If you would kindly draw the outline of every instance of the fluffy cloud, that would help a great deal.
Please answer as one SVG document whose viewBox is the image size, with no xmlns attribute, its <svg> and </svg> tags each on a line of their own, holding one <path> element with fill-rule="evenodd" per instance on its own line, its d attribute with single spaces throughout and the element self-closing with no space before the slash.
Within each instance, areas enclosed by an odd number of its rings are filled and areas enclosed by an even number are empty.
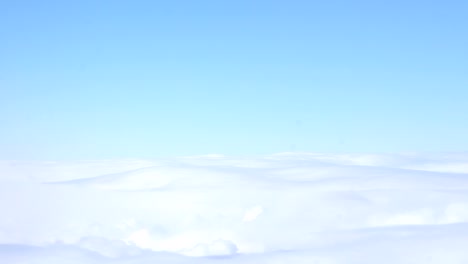
<svg viewBox="0 0 468 264">
<path fill-rule="evenodd" d="M 283 153 L 269 156 L 246 158 L 215 156 L 183 157 L 163 160 L 146 160 L 71 162 L 0 162 L 0 262 L 5 263 L 156 263 L 205 263 L 209 262 L 246 263 L 405 263 L 467 263 L 468 259 L 465 246 L 468 242 L 468 155 L 457 154 L 339 155 L 312 153 Z"/>
</svg>

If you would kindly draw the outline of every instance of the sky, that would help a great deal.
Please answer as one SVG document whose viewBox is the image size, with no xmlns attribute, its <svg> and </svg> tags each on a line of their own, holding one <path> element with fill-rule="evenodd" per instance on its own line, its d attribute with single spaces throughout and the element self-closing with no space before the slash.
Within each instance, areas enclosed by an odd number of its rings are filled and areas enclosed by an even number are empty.
<svg viewBox="0 0 468 264">
<path fill-rule="evenodd" d="M 151 1 L 147 0 L 125 1 L 114 0 L 90 1 L 0 1 L 0 159 L 50 159 L 145 158 L 217 153 L 232 155 L 253 155 L 295 151 L 306 152 L 371 152 L 464 151 L 468 150 L 468 47 L 468 2 L 461 0 L 433 1 L 295 1 Z"/>
</svg>

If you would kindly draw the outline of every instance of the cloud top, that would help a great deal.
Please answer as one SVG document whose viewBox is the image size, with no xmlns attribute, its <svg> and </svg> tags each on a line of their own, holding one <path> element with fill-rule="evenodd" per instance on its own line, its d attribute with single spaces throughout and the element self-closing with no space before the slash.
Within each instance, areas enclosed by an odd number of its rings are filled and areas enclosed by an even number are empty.
<svg viewBox="0 0 468 264">
<path fill-rule="evenodd" d="M 219 156 L 202 156 L 155 160 L 67 162 L 0 162 L 0 209 L 3 216 L 0 220 L 0 261 L 7 263 L 153 263 L 199 263 L 213 262 L 246 263 L 292 262 L 299 263 L 424 263 L 465 263 L 468 259 L 464 247 L 468 242 L 468 176 L 467 172 L 468 154 L 396 154 L 376 155 L 301 153 L 282 153 L 274 155 L 246 158 Z"/>
</svg>

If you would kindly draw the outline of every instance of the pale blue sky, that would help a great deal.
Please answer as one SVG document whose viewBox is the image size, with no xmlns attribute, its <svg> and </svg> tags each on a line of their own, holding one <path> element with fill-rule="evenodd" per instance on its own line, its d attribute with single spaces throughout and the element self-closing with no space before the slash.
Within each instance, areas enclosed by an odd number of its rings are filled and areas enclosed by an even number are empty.
<svg viewBox="0 0 468 264">
<path fill-rule="evenodd" d="M 153 1 L 147 0 L 19 1 L 0 1 L 0 123 L 0 159 L 78 159 L 175 156 L 215 153 L 231 155 L 252 155 L 287 151 L 340 152 L 465 151 L 468 147 L 468 5 L 466 0 L 424 1 L 350 1 Z"/>
</svg>

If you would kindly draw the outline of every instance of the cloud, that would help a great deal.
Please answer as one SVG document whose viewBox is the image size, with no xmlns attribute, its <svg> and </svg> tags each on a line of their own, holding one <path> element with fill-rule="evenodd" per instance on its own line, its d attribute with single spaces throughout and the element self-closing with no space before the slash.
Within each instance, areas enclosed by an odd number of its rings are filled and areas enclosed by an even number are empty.
<svg viewBox="0 0 468 264">
<path fill-rule="evenodd" d="M 202 243 L 198 244 L 194 247 L 188 250 L 185 250 L 181 253 L 188 256 L 196 256 L 200 257 L 207 256 L 226 256 L 232 255 L 237 253 L 238 249 L 236 245 L 232 241 L 220 239 L 207 243 Z"/>
<path fill-rule="evenodd" d="M 273 155 L 254 157 L 199 156 L 157 160 L 55 162 L 0 162 L 0 263 L 139 263 L 286 263 L 430 263 L 466 263 L 468 259 L 465 246 L 468 242 L 468 175 L 463 172 L 468 163 L 468 155 L 456 154 L 360 154 L 283 153 Z"/>
<path fill-rule="evenodd" d="M 263 212 L 263 208 L 260 206 L 256 206 L 246 211 L 244 216 L 243 219 L 244 222 L 249 222 L 253 221 Z"/>
</svg>

